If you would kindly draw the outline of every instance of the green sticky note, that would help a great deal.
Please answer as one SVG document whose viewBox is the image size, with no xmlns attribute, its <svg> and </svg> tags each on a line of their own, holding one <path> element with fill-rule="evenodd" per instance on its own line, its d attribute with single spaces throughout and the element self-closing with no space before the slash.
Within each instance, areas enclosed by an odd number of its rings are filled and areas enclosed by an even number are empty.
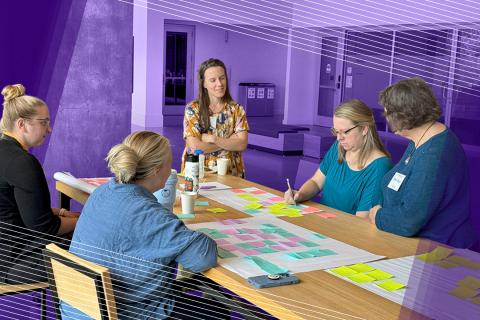
<svg viewBox="0 0 480 320">
<path fill-rule="evenodd" d="M 213 239 L 218 239 L 225 238 L 229 238 L 229 236 L 220 232 L 215 230 L 215 232 L 212 232 L 208 235 Z"/>
<path fill-rule="evenodd" d="M 310 247 L 314 247 L 319 246 L 319 245 L 313 242 L 307 241 L 300 241 L 297 243 L 304 245 L 302 246 Z"/>
<path fill-rule="evenodd" d="M 269 234 L 271 234 L 276 233 L 276 229 L 272 228 L 268 228 L 270 229 L 261 229 L 262 233 Z"/>
<path fill-rule="evenodd" d="M 237 246 L 242 248 L 245 249 L 254 249 L 257 248 L 253 246 L 248 243 L 238 243 Z"/>
<path fill-rule="evenodd" d="M 388 291 L 395 291 L 403 288 L 406 287 L 404 284 L 399 283 L 392 280 L 388 280 L 381 283 L 377 283 L 376 285 Z"/>
<path fill-rule="evenodd" d="M 261 253 L 273 253 L 278 251 L 268 247 L 263 247 L 261 248 L 257 248 L 253 249 Z"/>
<path fill-rule="evenodd" d="M 334 268 L 329 270 L 336 274 L 344 277 L 353 275 L 358 273 L 358 272 L 345 266 Z"/>
<path fill-rule="evenodd" d="M 363 283 L 371 282 L 375 281 L 375 278 L 374 278 L 362 273 L 358 273 L 347 277 L 351 280 L 355 282 L 360 284 Z"/>
<path fill-rule="evenodd" d="M 378 269 L 374 269 L 376 270 L 366 273 L 366 274 L 371 277 L 375 278 L 375 280 L 385 280 L 393 277 L 393 275 Z"/>
<path fill-rule="evenodd" d="M 288 205 L 288 208 L 294 209 L 298 209 L 297 210 L 301 211 L 303 210 L 305 206 L 301 205 Z"/>
<path fill-rule="evenodd" d="M 366 264 L 362 263 L 357 263 L 359 264 L 349 265 L 348 267 L 358 272 L 369 272 L 374 270 L 376 269 Z"/>
<path fill-rule="evenodd" d="M 180 219 L 188 219 L 195 218 L 195 215 L 193 214 L 177 214 L 177 217 Z"/>
<path fill-rule="evenodd" d="M 262 241 L 265 243 L 263 244 L 268 245 L 276 245 L 279 243 L 266 239 Z"/>
<path fill-rule="evenodd" d="M 250 214 L 257 214 L 261 212 L 260 210 L 254 209 L 247 209 L 242 211 L 245 213 Z"/>
<path fill-rule="evenodd" d="M 199 228 L 201 229 L 197 229 L 196 231 L 204 233 L 209 234 L 212 232 L 216 232 L 216 230 L 215 229 L 205 228 Z"/>
<path fill-rule="evenodd" d="M 245 205 L 244 208 L 247 209 L 258 209 L 263 207 L 263 205 L 258 203 L 250 203 L 252 204 Z"/>
<path fill-rule="evenodd" d="M 229 251 L 222 249 L 224 248 L 218 247 L 217 248 L 217 252 L 219 257 L 222 258 L 231 258 L 236 257 L 238 256 Z"/>
<path fill-rule="evenodd" d="M 288 272 L 288 269 L 276 265 L 264 259 L 257 256 L 249 256 L 244 258 L 252 262 L 258 267 L 264 271 L 269 274 L 275 274 L 284 273 Z"/>
<path fill-rule="evenodd" d="M 272 224 L 267 224 L 269 223 L 265 224 L 262 224 L 262 226 L 269 228 L 276 228 L 278 227 Z"/>
<path fill-rule="evenodd" d="M 314 257 L 319 257 L 333 255 L 337 254 L 337 253 L 329 249 L 311 249 L 307 251 L 305 251 L 305 252 L 312 255 Z"/>
<path fill-rule="evenodd" d="M 313 256 L 305 252 L 288 252 L 290 253 L 286 253 L 286 257 L 287 256 L 291 258 L 297 259 L 301 259 L 312 258 Z"/>
<path fill-rule="evenodd" d="M 207 201 L 195 201 L 195 206 L 209 206 L 209 202 Z"/>
<path fill-rule="evenodd" d="M 323 239 L 327 239 L 327 237 L 319 233 L 313 233 L 313 236 L 316 238 Z"/>
</svg>

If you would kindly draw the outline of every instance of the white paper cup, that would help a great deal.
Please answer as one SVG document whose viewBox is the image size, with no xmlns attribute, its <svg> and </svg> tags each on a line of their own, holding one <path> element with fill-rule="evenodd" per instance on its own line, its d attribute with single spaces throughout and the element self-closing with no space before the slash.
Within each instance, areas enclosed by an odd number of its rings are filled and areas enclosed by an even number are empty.
<svg viewBox="0 0 480 320">
<path fill-rule="evenodd" d="M 217 162 L 217 169 L 218 175 L 226 175 L 228 170 L 229 163 L 229 159 L 224 158 L 220 158 L 216 160 Z"/>
<path fill-rule="evenodd" d="M 185 214 L 193 214 L 194 212 L 194 207 L 195 201 L 197 194 L 196 192 L 187 192 L 185 191 L 181 193 L 181 197 L 182 213 Z"/>
</svg>

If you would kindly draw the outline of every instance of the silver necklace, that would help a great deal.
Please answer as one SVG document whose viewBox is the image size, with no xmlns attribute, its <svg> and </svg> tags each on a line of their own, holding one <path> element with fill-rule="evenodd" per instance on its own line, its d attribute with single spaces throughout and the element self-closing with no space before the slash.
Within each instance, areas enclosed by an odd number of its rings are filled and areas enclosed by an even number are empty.
<svg viewBox="0 0 480 320">
<path fill-rule="evenodd" d="M 414 147 L 407 157 L 404 162 L 406 166 L 409 163 L 411 158 L 417 149 L 419 147 L 415 147 L 414 145 Z M 428 131 L 435 123 L 436 122 L 432 122 L 424 132 L 420 138 L 415 145 L 419 146 L 420 142 L 421 142 L 425 135 Z"/>
</svg>

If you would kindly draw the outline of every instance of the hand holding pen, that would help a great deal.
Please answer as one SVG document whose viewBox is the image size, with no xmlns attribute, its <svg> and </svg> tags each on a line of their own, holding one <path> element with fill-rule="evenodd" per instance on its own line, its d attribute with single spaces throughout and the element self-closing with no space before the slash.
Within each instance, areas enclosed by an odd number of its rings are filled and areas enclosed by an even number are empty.
<svg viewBox="0 0 480 320">
<path fill-rule="evenodd" d="M 291 187 L 290 183 L 288 178 L 286 179 L 287 183 L 288 189 L 285 193 L 284 198 L 287 203 L 296 205 L 296 200 L 298 197 L 298 196 Z"/>
</svg>

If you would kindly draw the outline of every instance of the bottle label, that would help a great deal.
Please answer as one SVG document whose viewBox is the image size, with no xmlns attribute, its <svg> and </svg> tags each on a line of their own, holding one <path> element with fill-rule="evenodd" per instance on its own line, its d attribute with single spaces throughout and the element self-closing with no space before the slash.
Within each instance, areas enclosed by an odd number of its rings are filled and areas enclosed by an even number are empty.
<svg viewBox="0 0 480 320">
<path fill-rule="evenodd" d="M 199 166 L 198 162 L 188 162 L 188 160 L 185 164 L 185 191 L 196 192 L 198 192 L 199 184 Z"/>
</svg>

